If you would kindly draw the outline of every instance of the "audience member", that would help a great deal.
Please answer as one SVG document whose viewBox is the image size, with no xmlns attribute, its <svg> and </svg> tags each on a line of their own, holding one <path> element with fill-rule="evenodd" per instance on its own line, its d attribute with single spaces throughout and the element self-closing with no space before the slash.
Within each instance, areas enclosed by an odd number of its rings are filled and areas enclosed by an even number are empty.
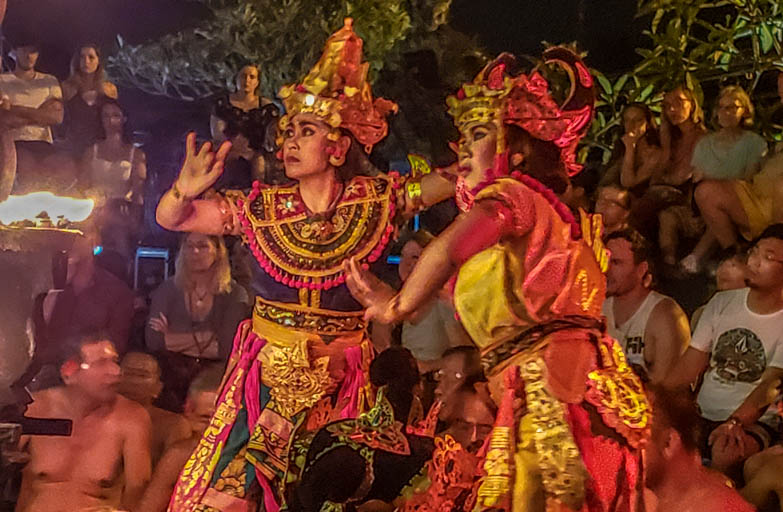
<svg viewBox="0 0 783 512">
<path fill-rule="evenodd" d="M 692 252 L 681 262 L 684 270 L 693 273 L 699 272 L 704 261 L 709 255 L 716 243 L 725 249 L 737 243 L 737 232 L 730 219 L 735 219 L 740 224 L 747 225 L 747 216 L 737 198 L 736 180 L 750 180 L 758 173 L 761 161 L 767 150 L 767 143 L 761 136 L 749 130 L 753 123 L 754 109 L 750 99 L 744 90 L 736 86 L 727 86 L 720 91 L 714 117 L 719 129 L 703 137 L 696 146 L 693 154 L 694 178 L 698 182 L 695 192 L 695 201 L 707 226 L 707 231 Z"/>
<path fill-rule="evenodd" d="M 203 433 L 207 428 L 214 410 L 223 371 L 218 367 L 213 367 L 199 373 L 190 385 L 185 405 L 184 414 L 190 425 L 190 436 L 175 443 L 168 447 L 159 462 L 154 468 L 152 478 L 139 504 L 138 509 L 145 512 L 165 512 L 167 508 L 179 474 L 198 445 Z"/>
<path fill-rule="evenodd" d="M 235 80 L 235 91 L 218 99 L 210 119 L 212 137 L 216 144 L 229 139 L 233 144 L 228 157 L 225 171 L 213 188 L 247 188 L 253 180 L 264 181 L 266 168 L 275 164 L 275 140 L 277 121 L 280 115 L 279 109 L 272 101 L 259 95 L 259 69 L 254 65 L 246 65 L 237 74 Z"/>
<path fill-rule="evenodd" d="M 734 249 L 729 249 L 722 252 L 719 258 L 715 273 L 715 291 L 722 291 L 733 290 L 746 287 L 747 259 L 745 252 Z M 691 317 L 691 331 L 694 331 L 697 324 L 706 306 L 702 305 L 694 311 Z"/>
<path fill-rule="evenodd" d="M 249 300 L 243 288 L 235 284 L 232 280 L 227 250 L 221 237 L 193 233 L 185 235 L 176 261 L 176 274 L 153 292 L 148 325 L 146 331 L 146 342 L 148 349 L 158 354 L 163 368 L 164 394 L 162 405 L 172 410 L 181 410 L 189 382 L 205 365 L 227 361 L 238 323 L 248 316 L 250 308 Z"/>
<path fill-rule="evenodd" d="M 162 391 L 161 371 L 157 360 L 151 355 L 138 352 L 129 352 L 122 360 L 121 365 L 122 375 L 118 390 L 124 397 L 134 401 L 143 406 L 151 418 L 152 430 L 150 444 L 152 463 L 154 468 L 164 451 L 175 443 L 191 436 L 191 427 L 184 416 L 159 408 L 152 404 Z"/>
<path fill-rule="evenodd" d="M 78 48 L 70 61 L 70 76 L 62 84 L 63 98 L 65 102 L 63 129 L 67 143 L 68 149 L 72 151 L 75 157 L 81 157 L 85 149 L 100 138 L 102 125 L 101 120 L 100 103 L 103 98 L 117 99 L 118 95 L 116 85 L 106 80 L 101 55 L 97 45 L 91 44 L 85 44 Z"/>
<path fill-rule="evenodd" d="M 616 185 L 605 185 L 598 188 L 595 206 L 595 213 L 601 214 L 604 225 L 604 234 L 605 236 L 628 228 L 628 221 L 630 214 L 631 198 L 628 191 Z"/>
<path fill-rule="evenodd" d="M 651 262 L 652 258 L 650 245 L 636 231 L 626 230 L 613 233 L 607 239 L 606 245 L 611 255 L 607 276 L 607 298 L 603 305 L 603 313 L 606 318 L 609 334 L 620 342 L 629 363 L 643 379 L 655 383 L 661 382 L 690 343 L 689 320 L 676 301 L 652 289 L 653 274 Z"/>
<path fill-rule="evenodd" d="M 661 512 L 675 510 L 686 512 L 714 511 L 719 512 L 751 512 L 755 509 L 744 501 L 727 477 L 702 465 L 699 450 L 699 431 L 693 426 L 699 423 L 693 402 L 681 394 L 658 391 L 654 395 L 654 401 L 651 439 L 645 449 L 645 507 L 650 512 Z"/>
<path fill-rule="evenodd" d="M 91 195 L 99 197 L 100 211 L 96 213 L 105 245 L 123 254 L 128 260 L 132 258 L 143 218 L 143 201 L 144 183 L 147 177 L 146 156 L 144 152 L 133 144 L 127 135 L 126 128 L 127 119 L 120 105 L 114 100 L 106 100 L 97 107 L 101 122 L 99 140 L 86 149 L 82 158 L 82 173 L 83 185 L 89 190 Z"/>
<path fill-rule="evenodd" d="M 448 415 L 440 415 L 447 428 L 439 435 L 449 435 L 457 441 L 469 453 L 477 453 L 491 432 L 494 425 L 494 420 L 497 411 L 494 403 L 488 395 L 487 396 L 476 390 L 471 384 L 461 387 L 448 398 L 442 410 L 448 411 Z"/>
<path fill-rule="evenodd" d="M 770 444 L 774 436 L 776 415 L 768 406 L 774 398 L 775 390 L 783 373 L 783 333 L 780 328 L 783 317 L 783 225 L 779 224 L 767 228 L 751 251 L 747 266 L 747 288 L 717 293 L 708 303 L 692 337 L 691 345 L 670 374 L 666 384 L 673 386 L 692 384 L 704 371 L 704 377 L 697 398 L 703 419 L 711 431 L 708 441 L 713 465 L 719 470 L 728 470 Z"/>
<path fill-rule="evenodd" d="M 150 423 L 149 415 L 140 405 L 119 395 L 116 390 L 121 372 L 118 363 L 118 355 L 112 343 L 105 337 L 84 337 L 66 357 L 60 371 L 65 385 L 36 393 L 27 413 L 33 417 L 69 419 L 73 421 L 72 434 L 68 436 L 28 436 L 22 438 L 22 446 L 30 454 L 30 460 L 23 472 L 21 492 L 16 508 L 17 512 L 66 511 L 106 509 L 142 510 L 135 507 L 150 477 L 151 469 L 149 449 Z"/>
<path fill-rule="evenodd" d="M 44 298 L 39 312 L 40 322 L 36 330 L 36 363 L 45 366 L 56 365 L 61 359 L 64 350 L 69 350 L 69 344 L 87 335 L 105 331 L 120 354 L 124 354 L 127 348 L 133 315 L 134 294 L 126 284 L 96 264 L 93 247 L 99 244 L 98 235 L 89 232 L 75 241 L 68 255 L 66 286 L 60 290 L 50 290 Z"/>
<path fill-rule="evenodd" d="M 459 346 L 451 348 L 444 352 L 438 364 L 438 368 L 434 374 L 437 385 L 435 391 L 435 399 L 445 403 L 449 400 L 450 396 L 467 382 L 473 382 L 483 379 L 483 371 L 481 367 L 479 350 L 474 346 Z M 443 411 L 445 415 L 448 411 Z"/>
<path fill-rule="evenodd" d="M 652 176 L 658 173 L 664 162 L 664 154 L 660 144 L 659 136 L 652 113 L 647 106 L 641 103 L 633 103 L 625 107 L 622 116 L 624 134 L 617 145 L 608 169 L 601 181 L 601 185 L 618 185 L 629 190 L 636 197 L 642 196 Z"/>
<path fill-rule="evenodd" d="M 650 186 L 636 211 L 648 210 L 648 216 L 657 216 L 658 229 L 656 233 L 663 262 L 670 266 L 674 266 L 684 241 L 697 239 L 704 229 L 703 222 L 695 210 L 693 202 L 693 166 L 691 162 L 695 146 L 706 133 L 703 112 L 692 90 L 685 85 L 681 85 L 664 94 L 661 129 L 661 143 L 664 153 L 664 164 L 660 172 L 651 178 Z"/>
<path fill-rule="evenodd" d="M 420 312 L 414 320 L 403 322 L 402 327 L 402 346 L 410 350 L 418 362 L 422 374 L 432 369 L 447 349 L 454 346 L 471 345 L 470 339 L 458 321 L 448 294 L 444 291 L 441 295 L 433 299 L 428 309 Z M 405 281 L 410 274 L 424 248 L 434 238 L 428 231 L 420 230 L 413 233 L 409 241 L 403 245 L 398 269 L 400 280 Z"/>
<path fill-rule="evenodd" d="M 10 50 L 15 64 L 14 72 L 0 74 L 0 94 L 10 106 L 3 114 L 3 124 L 10 131 L 15 142 L 18 156 L 17 190 L 27 192 L 34 188 L 52 185 L 59 182 L 58 178 L 62 178 L 63 183 L 70 183 L 76 175 L 72 161 L 66 170 L 65 164 L 56 154 L 53 146 L 52 127 L 59 124 L 63 121 L 62 93 L 59 82 L 56 77 L 35 70 L 39 55 L 39 47 L 31 41 L 20 41 Z"/>
<path fill-rule="evenodd" d="M 745 499 L 760 510 L 770 510 L 766 506 L 770 504 L 773 497 L 777 497 L 778 509 L 783 511 L 783 481 L 780 477 L 783 466 L 783 445 L 778 444 L 750 457 L 746 462 L 743 469 L 745 485 L 740 492 Z"/>
</svg>

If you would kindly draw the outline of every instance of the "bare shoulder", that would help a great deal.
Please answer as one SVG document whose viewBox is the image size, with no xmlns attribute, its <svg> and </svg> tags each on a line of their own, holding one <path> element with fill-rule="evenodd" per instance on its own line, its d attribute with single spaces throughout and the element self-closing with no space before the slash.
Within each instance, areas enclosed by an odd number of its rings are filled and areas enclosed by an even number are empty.
<svg viewBox="0 0 783 512">
<path fill-rule="evenodd" d="M 673 299 L 669 297 L 665 297 L 656 304 L 651 313 L 658 320 L 664 320 L 669 319 L 678 320 L 686 315 L 678 303 Z"/>
<path fill-rule="evenodd" d="M 114 408 L 113 417 L 118 420 L 121 424 L 125 425 L 134 429 L 141 428 L 146 428 L 148 431 L 151 427 L 151 419 L 149 414 L 144 407 L 139 404 L 120 395 L 119 394 Z"/>
<path fill-rule="evenodd" d="M 65 400 L 63 387 L 54 387 L 32 393 L 33 402 L 28 406 L 27 415 L 32 416 L 45 417 L 54 414 L 60 404 L 62 404 Z"/>
</svg>

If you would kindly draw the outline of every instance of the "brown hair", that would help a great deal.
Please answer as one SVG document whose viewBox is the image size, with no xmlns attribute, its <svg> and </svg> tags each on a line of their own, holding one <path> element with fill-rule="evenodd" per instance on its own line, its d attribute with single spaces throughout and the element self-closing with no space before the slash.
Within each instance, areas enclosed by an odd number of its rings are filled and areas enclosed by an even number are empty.
<svg viewBox="0 0 783 512">
<path fill-rule="evenodd" d="M 530 176 L 549 188 L 557 194 L 563 194 L 569 187 L 569 177 L 561 158 L 561 150 L 553 142 L 545 141 L 535 138 L 522 128 L 508 123 L 504 127 L 506 134 L 506 141 L 509 148 L 509 155 L 527 153 L 526 146 L 529 151 L 520 165 L 511 170 L 520 171 Z"/>
<path fill-rule="evenodd" d="M 98 91 L 100 95 L 103 95 L 103 84 L 105 80 L 105 74 L 103 66 L 103 61 L 101 52 L 99 48 L 96 44 L 89 43 L 80 45 L 72 56 L 70 63 L 70 75 L 67 81 L 72 81 L 76 83 L 79 94 L 89 91 Z M 80 65 L 81 51 L 86 48 L 90 48 L 94 50 L 98 58 L 98 66 L 90 81 L 85 81 L 80 69 Z"/>
<path fill-rule="evenodd" d="M 743 116 L 742 126 L 746 128 L 752 127 L 754 120 L 754 116 L 755 110 L 751 100 L 747 92 L 742 87 L 735 85 L 731 85 L 725 87 L 720 90 L 714 109 L 712 118 L 713 122 L 717 122 L 717 116 L 720 100 L 729 95 L 734 95 L 739 100 L 744 111 Z"/>
<path fill-rule="evenodd" d="M 232 288 L 231 266 L 229 261 L 228 252 L 222 236 L 212 235 L 205 235 L 211 243 L 215 246 L 217 254 L 216 259 L 211 269 L 213 273 L 212 293 L 217 294 L 229 293 Z M 182 237 L 180 248 L 175 263 L 175 272 L 174 281 L 178 288 L 184 291 L 188 291 L 192 288 L 191 277 L 184 255 L 184 245 L 191 233 Z"/>
</svg>

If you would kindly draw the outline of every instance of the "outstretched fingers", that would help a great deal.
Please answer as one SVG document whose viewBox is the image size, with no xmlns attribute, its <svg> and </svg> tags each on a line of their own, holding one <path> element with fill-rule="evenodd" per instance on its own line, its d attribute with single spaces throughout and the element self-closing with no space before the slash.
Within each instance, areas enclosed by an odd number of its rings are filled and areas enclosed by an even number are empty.
<svg viewBox="0 0 783 512">
<path fill-rule="evenodd" d="M 196 153 L 196 140 L 197 136 L 195 132 L 192 131 L 187 134 L 186 141 L 186 156 L 194 156 Z"/>
</svg>

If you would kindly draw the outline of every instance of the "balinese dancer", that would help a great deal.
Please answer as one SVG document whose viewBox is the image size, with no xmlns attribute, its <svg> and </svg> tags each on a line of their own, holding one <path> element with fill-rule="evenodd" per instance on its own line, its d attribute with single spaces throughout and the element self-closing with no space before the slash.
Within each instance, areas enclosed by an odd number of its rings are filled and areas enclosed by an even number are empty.
<svg viewBox="0 0 783 512">
<path fill-rule="evenodd" d="M 360 304 L 352 298 L 344 283 L 343 262 L 351 257 L 367 268 L 379 261 L 394 229 L 393 223 L 402 213 L 453 195 L 454 187 L 436 173 L 405 182 L 396 175 L 357 176 L 371 148 L 387 134 L 386 116 L 397 109 L 394 103 L 380 98 L 373 100 L 367 77 L 368 64 L 362 62 L 362 43 L 347 19 L 344 27 L 329 38 L 321 59 L 300 84 L 283 87 L 279 93 L 287 112 L 279 121 L 279 154 L 291 183 L 283 186 L 265 186 L 255 182 L 250 192 L 229 191 L 213 200 L 196 199 L 218 179 L 231 144 L 225 143 L 213 154 L 208 143 L 196 150 L 194 134 L 188 136 L 186 158 L 177 180 L 158 205 L 157 218 L 162 227 L 178 231 L 195 231 L 210 234 L 240 234 L 257 260 L 253 285 L 257 295 L 252 319 L 241 324 L 235 340 L 216 411 L 205 434 L 181 474 L 170 505 L 172 511 L 205 511 L 254 510 L 262 502 L 266 512 L 279 510 L 290 459 L 304 458 L 305 448 L 294 441 L 333 420 L 355 417 L 371 405 L 366 374 L 372 353 Z"/>
<path fill-rule="evenodd" d="M 484 450 L 484 473 L 476 487 L 475 510 L 627 512 L 640 510 L 642 485 L 640 447 L 648 435 L 650 413 L 640 382 L 626 363 L 619 345 L 606 335 L 600 314 L 606 286 L 602 268 L 608 258 L 600 242 L 601 221 L 584 216 L 581 225 L 558 198 L 569 186 L 569 174 L 580 169 L 575 160 L 576 145 L 592 120 L 593 80 L 581 60 L 571 51 L 557 47 L 546 51 L 544 60 L 560 64 L 571 80 L 570 95 L 562 105 L 557 105 L 542 74 L 512 76 L 513 57 L 502 55 L 447 102 L 461 135 L 458 148 L 459 166 L 467 174 L 458 184 L 457 199 L 465 211 L 424 252 L 398 295 L 383 290 L 372 276 L 353 261 L 346 264 L 351 291 L 369 308 L 365 317 L 391 323 L 405 318 L 432 297 L 456 271 L 454 301 L 460 320 L 481 351 L 491 395 L 499 407 L 495 425 Z"/>
</svg>

